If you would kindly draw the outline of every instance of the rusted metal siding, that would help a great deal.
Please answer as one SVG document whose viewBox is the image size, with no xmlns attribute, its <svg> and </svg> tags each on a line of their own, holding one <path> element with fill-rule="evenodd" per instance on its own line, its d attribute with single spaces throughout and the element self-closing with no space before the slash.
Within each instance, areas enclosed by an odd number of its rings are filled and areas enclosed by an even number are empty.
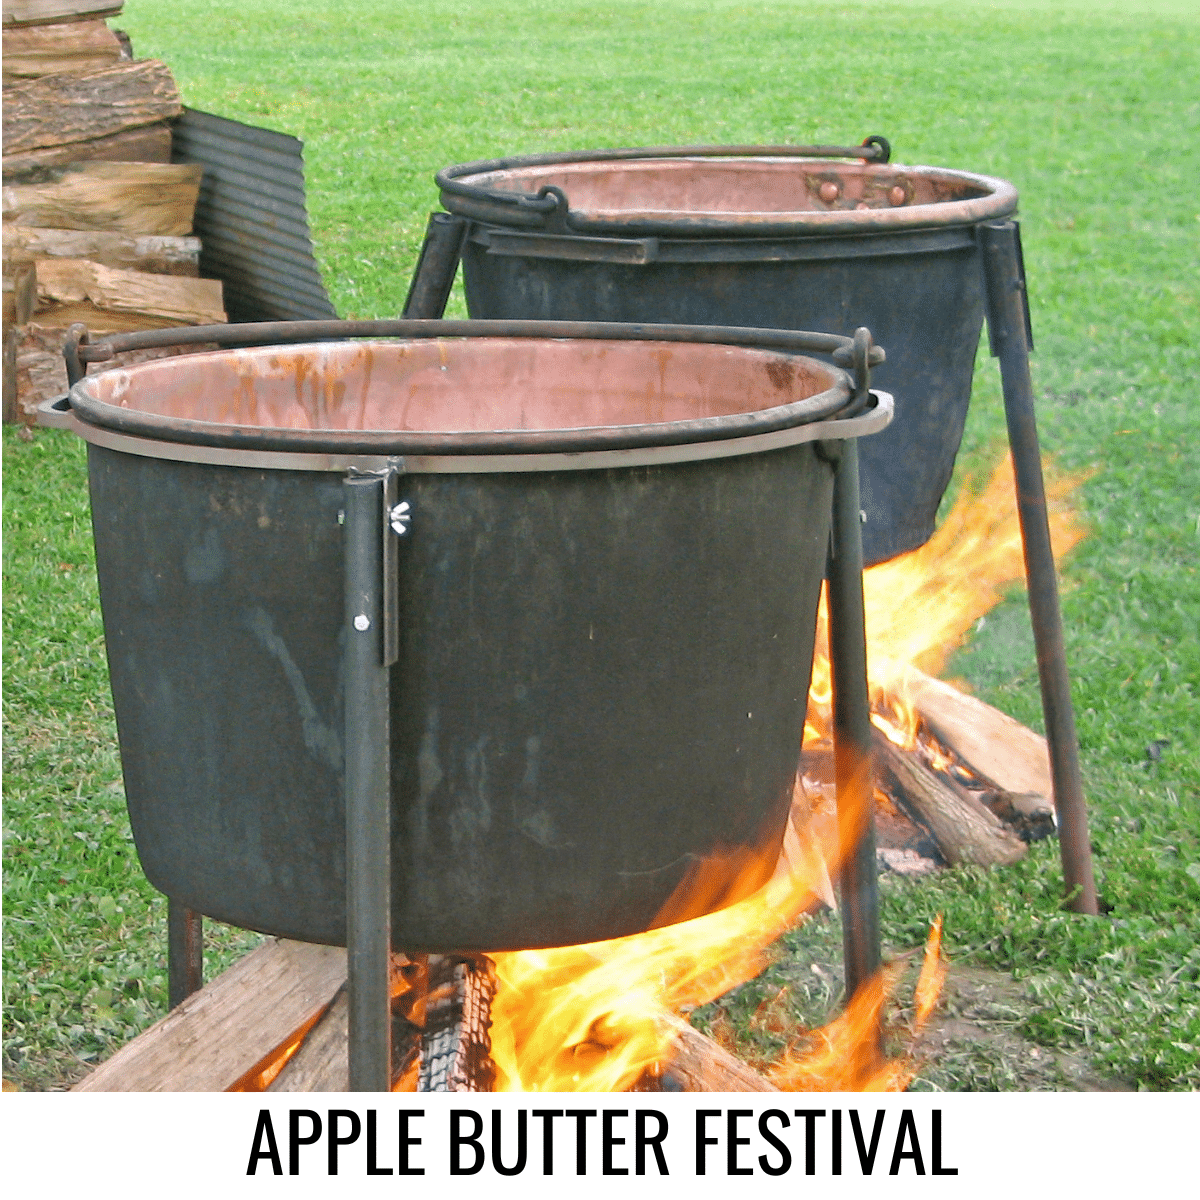
<svg viewBox="0 0 1200 1200">
<path fill-rule="evenodd" d="M 173 129 L 172 160 L 204 166 L 193 232 L 202 239 L 200 273 L 224 281 L 225 304 L 230 321 L 293 320 L 337 317 L 314 259 L 307 215 L 301 142 L 294 137 L 186 108 Z"/>
</svg>

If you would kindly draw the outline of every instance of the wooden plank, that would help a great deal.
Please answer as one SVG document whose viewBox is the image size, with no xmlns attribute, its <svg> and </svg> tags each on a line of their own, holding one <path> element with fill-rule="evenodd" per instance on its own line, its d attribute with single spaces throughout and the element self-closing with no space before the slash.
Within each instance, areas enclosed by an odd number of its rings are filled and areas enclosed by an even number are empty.
<svg viewBox="0 0 1200 1200">
<path fill-rule="evenodd" d="M 147 318 L 174 324 L 223 324 L 222 283 L 218 280 L 162 275 L 109 267 L 85 259 L 43 258 L 37 261 L 38 320 L 43 324 L 68 325 L 77 320 L 90 321 L 93 328 L 126 328 L 124 320 L 114 326 L 110 322 L 123 315 L 136 322 Z"/>
<path fill-rule="evenodd" d="M 3 83 L 63 72 L 92 72 L 117 63 L 122 58 L 122 48 L 119 40 L 102 20 L 91 19 L 65 23 L 14 27 L 5 32 L 3 44 Z"/>
<path fill-rule="evenodd" d="M 268 1087 L 266 1091 L 301 1092 L 344 1092 L 349 1090 L 348 1063 L 348 990 L 342 989 L 315 1027 L 311 1030 L 300 1047 Z"/>
<path fill-rule="evenodd" d="M 86 259 L 110 267 L 167 275 L 198 276 L 198 260 L 202 242 L 196 237 L 136 236 L 104 231 L 66 230 L 8 224 L 4 230 L 4 254 L 32 258 L 48 257 Z"/>
<path fill-rule="evenodd" d="M 128 130 L 98 138 L 55 146 L 37 148 L 3 157 L 3 168 L 6 176 L 35 167 L 54 166 L 86 161 L 169 163 L 171 159 L 171 128 L 169 123 L 161 122 L 156 124 Z"/>
<path fill-rule="evenodd" d="M 123 0 L 3 0 L 3 26 L 33 25 L 56 22 L 70 22 L 117 15 L 123 9 Z"/>
<path fill-rule="evenodd" d="M 179 236 L 190 234 L 203 168 L 196 164 L 167 164 L 90 162 L 29 172 L 2 189 L 2 209 L 5 220 L 36 226 L 82 230 L 108 230 L 136 235 L 147 234 Z"/>
<path fill-rule="evenodd" d="M 118 1051 L 76 1086 L 75 1091 L 225 1091 L 287 1042 L 295 1031 L 329 1004 L 346 976 L 345 949 L 271 939 Z"/>
<path fill-rule="evenodd" d="M 121 62 L 101 70 L 78 74 L 55 74 L 13 85 L 4 92 L 3 137 L 6 156 L 35 148 L 84 141 L 177 117 L 183 111 L 178 89 L 166 64 L 153 58 L 134 62 Z"/>
<path fill-rule="evenodd" d="M 914 668 L 908 668 L 900 690 L 910 701 L 933 735 L 968 766 L 971 771 L 999 790 L 1018 796 L 1037 795 L 1052 803 L 1052 787 L 1047 746 L 1044 738 L 990 705 Z"/>
</svg>

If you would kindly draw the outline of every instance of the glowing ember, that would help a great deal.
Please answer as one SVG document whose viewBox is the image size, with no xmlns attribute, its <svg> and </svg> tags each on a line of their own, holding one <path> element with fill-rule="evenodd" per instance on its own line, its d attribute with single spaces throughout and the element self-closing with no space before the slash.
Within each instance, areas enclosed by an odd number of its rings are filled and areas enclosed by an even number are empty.
<svg viewBox="0 0 1200 1200">
<path fill-rule="evenodd" d="M 668 1059 L 681 1014 L 714 999 L 762 970 L 770 944 L 829 893 L 845 848 L 837 845 L 833 823 L 810 820 L 814 807 L 800 783 L 775 876 L 750 896 L 716 912 L 628 938 L 582 946 L 494 955 L 500 984 L 492 1012 L 492 1039 L 498 1090 L 622 1090 Z M 863 576 L 872 688 L 878 695 L 876 722 L 893 741 L 910 744 L 917 722 L 902 693 L 908 663 L 936 673 L 970 627 L 997 603 L 1005 586 L 1023 578 L 1023 560 L 1010 463 L 1000 464 L 979 496 L 963 495 L 939 531 L 919 550 L 872 568 Z M 884 1060 L 877 1047 L 880 1013 L 896 988 L 903 965 L 893 965 L 861 989 L 839 1017 L 823 1029 L 803 1034 L 770 1070 L 772 1081 L 785 1090 L 902 1090 L 915 1073 L 909 1056 Z M 831 694 L 825 610 L 822 603 L 805 739 L 828 737 Z M 916 990 L 913 1038 L 934 1009 L 945 975 L 940 916 L 932 928 Z M 1047 483 L 1052 538 L 1060 556 L 1080 541 L 1084 531 L 1061 503 L 1078 479 Z M 761 871 L 761 864 L 744 863 L 743 872 Z M 859 798 L 860 828 L 868 799 Z"/>
</svg>

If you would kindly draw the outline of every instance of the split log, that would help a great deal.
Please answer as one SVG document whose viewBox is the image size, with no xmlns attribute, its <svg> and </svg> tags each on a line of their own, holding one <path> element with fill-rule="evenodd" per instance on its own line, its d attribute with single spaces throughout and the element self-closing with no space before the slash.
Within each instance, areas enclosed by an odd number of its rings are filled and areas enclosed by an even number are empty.
<svg viewBox="0 0 1200 1200">
<path fill-rule="evenodd" d="M 3 162 L 6 176 L 36 167 L 60 166 L 75 162 L 92 161 L 169 163 L 171 159 L 172 136 L 170 124 L 165 121 L 156 124 L 123 131 L 102 137 L 55 146 L 37 148 L 4 157 Z"/>
<path fill-rule="evenodd" d="M 87 324 L 91 332 L 115 332 L 180 325 L 224 323 L 221 282 L 217 280 L 161 275 L 104 266 L 85 259 L 43 258 L 37 262 L 38 323 L 66 327 L 79 320 Z"/>
<path fill-rule="evenodd" d="M 12 370 L 5 375 L 6 421 L 37 422 L 37 406 L 44 401 L 61 397 L 67 390 L 67 378 L 62 349 L 66 333 L 66 328 L 45 327 L 31 321 L 28 325 L 12 330 Z M 204 343 L 196 346 L 160 348 L 122 352 L 99 366 L 106 370 L 166 357 L 214 351 L 220 348 L 214 343 Z M 96 366 L 90 372 L 99 373 Z"/>
<path fill-rule="evenodd" d="M 31 319 L 37 302 L 37 277 L 35 264 L 28 261 L 6 261 L 4 266 L 3 283 L 3 322 L 5 327 L 23 325 Z"/>
<path fill-rule="evenodd" d="M 9 224 L 4 231 L 4 253 L 16 257 L 85 259 L 110 267 L 166 275 L 198 277 L 198 264 L 201 242 L 196 237 L 172 237 L 153 235 L 136 236 L 105 231 L 67 230 Z"/>
<path fill-rule="evenodd" d="M 55 22 L 70 22 L 117 15 L 123 9 L 123 0 L 3 0 L 3 23 L 6 29 L 13 26 L 45 24 Z"/>
<path fill-rule="evenodd" d="M 1054 803 L 1046 739 L 994 707 L 914 668 L 909 668 L 903 682 L 903 691 L 932 735 L 995 793 L 993 808 L 1029 836 L 1042 836 L 1054 830 Z"/>
<path fill-rule="evenodd" d="M 184 236 L 190 234 L 203 170 L 198 164 L 181 164 L 88 162 L 25 172 L 3 188 L 3 213 L 5 220 L 33 226 L 80 230 L 106 230 L 135 235 Z"/>
<path fill-rule="evenodd" d="M 224 1091 L 276 1055 L 302 1027 L 328 1006 L 347 974 L 345 949 L 274 939 L 270 939 L 121 1049 L 73 1089 L 77 1091 Z"/>
<path fill-rule="evenodd" d="M 1006 865 L 1016 862 L 1027 853 L 1027 845 L 970 793 L 928 767 L 916 754 L 902 750 L 878 730 L 873 729 L 873 747 L 878 775 L 884 787 L 934 838 L 942 855 L 949 864 Z"/>
<path fill-rule="evenodd" d="M 780 1090 L 765 1077 L 742 1062 L 711 1039 L 689 1025 L 681 1023 L 668 1061 L 662 1068 L 659 1090 L 695 1092 L 771 1092 Z"/>
<path fill-rule="evenodd" d="M 62 351 L 65 330 L 46 330 L 35 324 L 31 323 L 10 331 L 13 341 L 11 374 L 12 390 L 5 421 L 20 421 L 31 424 L 35 422 L 37 406 L 44 401 L 63 395 L 67 389 L 67 377 Z"/>
<path fill-rule="evenodd" d="M 2 418 L 4 424 L 16 423 L 20 418 L 17 387 L 17 355 L 18 331 L 14 326 L 3 330 L 3 366 L 0 383 L 2 387 Z"/>
<path fill-rule="evenodd" d="M 120 42 L 103 20 L 90 19 L 63 23 L 14 27 L 5 31 L 3 43 L 3 79 L 5 84 L 20 80 L 65 72 L 85 73 L 103 69 L 121 60 L 122 50 Z"/>
<path fill-rule="evenodd" d="M 168 67 L 159 60 L 149 59 L 136 62 L 121 62 L 95 72 L 51 75 L 13 85 L 5 90 L 3 122 L 4 154 L 10 156 L 33 149 L 86 141 L 171 119 L 183 112 L 179 93 Z"/>
</svg>

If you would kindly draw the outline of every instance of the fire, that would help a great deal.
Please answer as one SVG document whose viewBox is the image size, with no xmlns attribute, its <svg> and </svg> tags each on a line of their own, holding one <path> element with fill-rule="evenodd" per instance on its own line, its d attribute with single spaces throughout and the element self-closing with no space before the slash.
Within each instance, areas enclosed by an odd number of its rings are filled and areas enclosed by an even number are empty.
<svg viewBox="0 0 1200 1200">
<path fill-rule="evenodd" d="M 497 1068 L 497 1090 L 550 1091 L 613 1091 L 627 1089 L 668 1057 L 680 1014 L 707 1003 L 763 970 L 770 945 L 829 892 L 828 871 L 839 863 L 842 852 L 833 833 L 822 835 L 803 816 L 808 802 L 798 795 L 773 877 L 750 896 L 718 911 L 622 939 L 547 950 L 493 954 L 500 985 L 492 1009 L 492 1056 Z"/>
<path fill-rule="evenodd" d="M 492 1009 L 492 1040 L 498 1090 L 553 1091 L 611 1091 L 627 1089 L 667 1059 L 682 1015 L 762 971 L 772 942 L 831 892 L 829 881 L 848 847 L 838 845 L 833 823 L 810 820 L 814 806 L 800 780 L 778 865 L 772 878 L 752 894 L 720 910 L 631 937 L 588 945 L 494 955 L 500 985 Z M 877 695 L 878 723 L 895 741 L 911 741 L 917 722 L 903 698 L 905 669 L 909 663 L 935 674 L 972 625 L 1000 600 L 1004 586 L 1023 578 L 1023 559 L 1010 462 L 999 465 L 979 495 L 964 494 L 926 546 L 865 572 L 864 589 L 872 691 Z M 903 964 L 892 964 L 858 992 L 841 1015 L 822 1030 L 802 1033 L 770 1071 L 771 1081 L 784 1090 L 900 1090 L 912 1077 L 911 1055 L 887 1061 L 878 1051 L 879 1016 L 897 988 Z M 831 692 L 825 608 L 822 603 L 805 740 L 828 737 Z M 932 928 L 915 994 L 912 1038 L 933 1011 L 945 975 L 940 916 Z M 1047 484 L 1052 539 L 1060 556 L 1081 540 L 1084 531 L 1062 501 L 1080 479 L 1060 478 Z M 859 808 L 872 801 L 867 790 L 857 788 Z"/>
</svg>

